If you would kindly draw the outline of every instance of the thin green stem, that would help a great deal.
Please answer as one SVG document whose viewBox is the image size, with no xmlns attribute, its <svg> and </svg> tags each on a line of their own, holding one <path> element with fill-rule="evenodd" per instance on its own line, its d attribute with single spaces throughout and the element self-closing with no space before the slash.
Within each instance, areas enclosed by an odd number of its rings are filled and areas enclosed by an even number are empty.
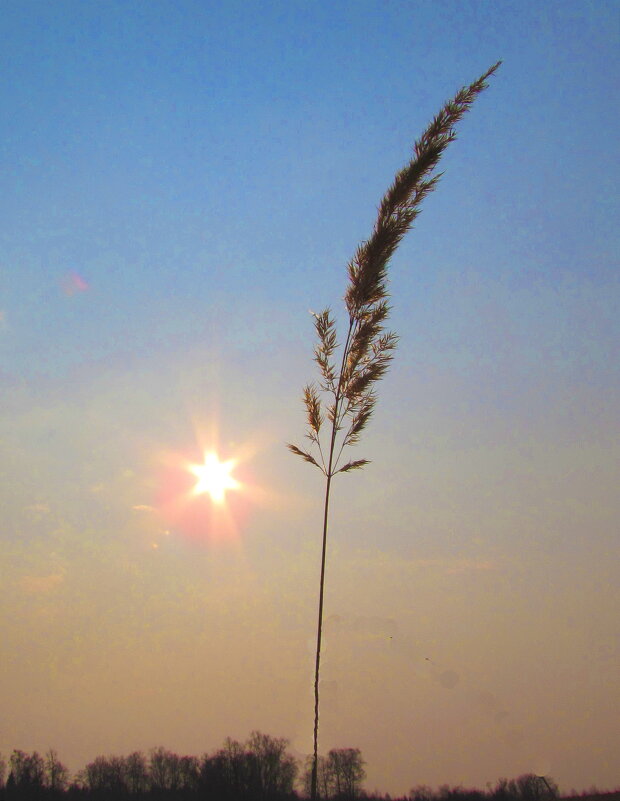
<svg viewBox="0 0 620 801">
<path fill-rule="evenodd" d="M 326 552 L 329 504 L 331 482 L 332 474 L 328 471 L 326 483 L 324 506 L 322 549 L 318 619 L 314 691 L 315 698 L 314 707 L 314 721 L 313 758 L 311 792 L 312 801 L 316 801 L 318 756 L 318 733 L 319 711 L 319 679 L 322 632 L 322 622 L 324 598 L 324 587 Z"/>
<path fill-rule="evenodd" d="M 346 435 L 343 440 L 337 456 L 334 463 L 334 472 L 337 472 L 338 465 L 345 446 L 346 444 Z"/>
<path fill-rule="evenodd" d="M 314 688 L 314 724 L 313 747 L 313 758 L 311 784 L 311 801 L 317 800 L 318 744 L 319 706 L 319 682 L 322 636 L 322 626 L 324 599 L 324 588 L 329 505 L 333 462 L 338 426 L 338 415 L 343 379 L 343 374 L 354 324 L 354 320 L 350 317 L 349 328 L 344 348 L 337 391 L 335 396 L 334 411 L 330 443 L 329 460 L 326 476 L 326 483 L 324 505 L 320 586 L 319 598 Z"/>
<path fill-rule="evenodd" d="M 317 435 L 316 443 L 318 447 L 324 474 L 327 475 L 325 461 L 323 453 L 321 446 L 320 438 Z"/>
</svg>

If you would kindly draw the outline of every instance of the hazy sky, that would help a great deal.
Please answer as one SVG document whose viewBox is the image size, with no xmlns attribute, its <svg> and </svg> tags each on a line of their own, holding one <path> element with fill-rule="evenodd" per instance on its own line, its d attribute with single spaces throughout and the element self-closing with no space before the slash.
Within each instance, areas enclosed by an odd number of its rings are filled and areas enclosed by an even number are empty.
<svg viewBox="0 0 620 801">
<path fill-rule="evenodd" d="M 285 451 L 284 442 L 304 438 L 301 386 L 313 377 L 311 309 L 340 308 L 347 260 L 371 229 L 380 197 L 427 123 L 445 100 L 500 58 L 505 62 L 465 120 L 443 163 L 445 176 L 391 264 L 392 324 L 401 341 L 369 432 L 353 455 L 374 461 L 365 471 L 340 478 L 335 487 L 328 559 L 320 748 L 360 747 L 367 762 L 367 788 L 402 794 L 418 783 L 478 785 L 531 771 L 553 775 L 562 790 L 619 786 L 619 476 L 618 69 L 620 5 L 616 2 L 332 1 L 241 2 L 4 0 L 0 5 L 0 450 L 0 510 L 0 752 L 55 748 L 74 771 L 96 756 L 163 745 L 180 753 L 201 753 L 256 729 L 287 738 L 300 755 L 312 748 L 312 683 L 321 517 L 320 475 Z M 213 513 L 207 496 L 187 500 L 194 478 L 186 467 L 210 447 L 240 461 L 235 475 L 245 486 Z"/>
</svg>

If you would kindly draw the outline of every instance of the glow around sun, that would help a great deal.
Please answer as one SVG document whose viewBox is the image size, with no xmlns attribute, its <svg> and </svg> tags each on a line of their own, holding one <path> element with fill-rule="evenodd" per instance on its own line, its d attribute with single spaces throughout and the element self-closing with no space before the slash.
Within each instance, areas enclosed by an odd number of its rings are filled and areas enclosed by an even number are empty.
<svg viewBox="0 0 620 801">
<path fill-rule="evenodd" d="M 203 464 L 190 466 L 191 472 L 198 478 L 193 490 L 193 494 L 209 494 L 212 500 L 218 504 L 224 504 L 226 491 L 239 489 L 241 485 L 231 474 L 236 464 L 236 460 L 220 461 L 217 454 L 213 451 L 205 453 Z"/>
</svg>

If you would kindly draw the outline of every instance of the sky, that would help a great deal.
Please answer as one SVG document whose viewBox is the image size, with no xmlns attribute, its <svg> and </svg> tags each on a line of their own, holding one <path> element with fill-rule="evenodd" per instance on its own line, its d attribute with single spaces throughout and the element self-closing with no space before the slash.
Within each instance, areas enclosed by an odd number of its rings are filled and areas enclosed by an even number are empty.
<svg viewBox="0 0 620 801">
<path fill-rule="evenodd" d="M 371 425 L 351 455 L 373 463 L 334 482 L 328 551 L 319 749 L 359 747 L 366 761 L 366 789 L 401 794 L 418 784 L 478 786 L 531 771 L 553 777 L 563 791 L 619 787 L 619 442 L 618 103 L 620 8 L 617 2 L 394 0 L 252 2 L 3 0 L 0 18 L 0 497 L 0 752 L 54 748 L 74 772 L 99 755 L 165 746 L 179 753 L 200 754 L 257 730 L 288 738 L 296 755 L 312 752 L 314 650 L 323 492 L 319 473 L 287 452 L 285 442 L 303 442 L 302 386 L 314 377 L 312 311 L 331 306 L 341 323 L 347 261 L 371 231 L 380 198 L 426 125 L 447 99 L 501 58 L 504 63 L 464 120 L 442 163 L 443 178 L 390 264 L 391 327 L 401 338 Z M 209 450 L 234 461 L 237 482 L 222 506 L 192 492 L 195 466 Z"/>
</svg>

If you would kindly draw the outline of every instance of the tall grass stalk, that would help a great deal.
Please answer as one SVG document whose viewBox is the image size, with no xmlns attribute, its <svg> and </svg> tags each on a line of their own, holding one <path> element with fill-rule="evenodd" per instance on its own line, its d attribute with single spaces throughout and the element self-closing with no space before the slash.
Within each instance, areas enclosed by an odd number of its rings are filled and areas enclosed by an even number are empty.
<svg viewBox="0 0 620 801">
<path fill-rule="evenodd" d="M 348 265 L 348 283 L 344 298 L 348 320 L 339 366 L 335 356 L 339 347 L 335 320 L 329 308 L 313 316 L 318 341 L 313 352 L 320 376 L 318 383 L 310 383 L 302 390 L 308 425 L 306 436 L 311 441 L 308 451 L 289 443 L 289 449 L 322 472 L 325 477 L 319 600 L 314 687 L 314 728 L 311 791 L 312 801 L 317 797 L 318 732 L 319 724 L 319 683 L 328 521 L 332 479 L 338 474 L 362 468 L 369 460 L 357 459 L 340 464 L 345 449 L 357 443 L 374 410 L 377 399 L 376 384 L 388 370 L 398 338 L 394 332 L 386 332 L 385 323 L 389 314 L 387 283 L 387 268 L 391 257 L 420 212 L 421 202 L 435 187 L 441 175 L 433 173 L 445 149 L 456 137 L 454 126 L 468 110 L 476 98 L 487 86 L 486 80 L 497 70 L 501 62 L 497 62 L 470 86 L 462 88 L 453 99 L 446 103 L 414 145 L 412 159 L 398 173 L 381 201 L 375 226 L 369 239 L 361 243 Z"/>
</svg>

